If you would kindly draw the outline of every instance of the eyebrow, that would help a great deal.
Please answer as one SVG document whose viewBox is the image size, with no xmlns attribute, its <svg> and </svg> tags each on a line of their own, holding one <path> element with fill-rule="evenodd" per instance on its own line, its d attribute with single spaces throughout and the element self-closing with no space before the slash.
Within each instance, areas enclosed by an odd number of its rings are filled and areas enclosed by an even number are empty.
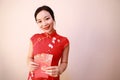
<svg viewBox="0 0 120 80">
<path fill-rule="evenodd" d="M 46 16 L 43 18 L 49 17 L 51 16 L 48 16 L 50 15 Z M 40 20 L 42 19 L 38 19 L 36 20 Z"/>
</svg>

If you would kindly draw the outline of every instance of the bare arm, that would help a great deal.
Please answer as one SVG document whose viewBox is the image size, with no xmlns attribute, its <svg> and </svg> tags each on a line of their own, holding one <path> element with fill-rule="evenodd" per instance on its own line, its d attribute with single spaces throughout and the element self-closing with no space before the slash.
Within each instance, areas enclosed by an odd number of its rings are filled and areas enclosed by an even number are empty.
<svg viewBox="0 0 120 80">
<path fill-rule="evenodd" d="M 68 61 L 69 48 L 69 44 L 68 46 L 66 46 L 63 52 L 63 54 L 61 58 L 61 62 L 59 66 L 52 66 L 48 67 L 45 69 L 43 70 L 47 73 L 45 74 L 48 74 L 53 77 L 56 77 L 64 72 L 67 67 Z"/>
<path fill-rule="evenodd" d="M 33 46 L 32 41 L 30 41 L 29 46 L 28 54 L 27 59 L 27 63 L 28 65 L 30 61 L 33 61 L 32 54 L 33 50 Z"/>
<path fill-rule="evenodd" d="M 29 69 L 29 71 L 32 71 L 38 68 L 39 65 L 38 64 L 34 62 L 32 54 L 33 50 L 33 46 L 32 41 L 30 41 L 29 46 L 28 54 L 27 58 L 27 62 Z"/>
<path fill-rule="evenodd" d="M 61 62 L 59 68 L 59 74 L 63 73 L 67 67 L 68 62 L 69 50 L 69 46 L 70 45 L 66 46 L 63 52 L 63 54 L 61 58 Z"/>
</svg>

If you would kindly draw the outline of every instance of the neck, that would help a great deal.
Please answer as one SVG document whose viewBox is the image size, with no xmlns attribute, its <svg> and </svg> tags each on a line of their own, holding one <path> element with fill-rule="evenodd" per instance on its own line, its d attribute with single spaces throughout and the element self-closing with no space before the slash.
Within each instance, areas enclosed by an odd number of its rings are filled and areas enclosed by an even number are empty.
<svg viewBox="0 0 120 80">
<path fill-rule="evenodd" d="M 54 32 L 55 30 L 56 29 L 52 29 L 51 31 L 46 34 L 50 34 Z"/>
</svg>

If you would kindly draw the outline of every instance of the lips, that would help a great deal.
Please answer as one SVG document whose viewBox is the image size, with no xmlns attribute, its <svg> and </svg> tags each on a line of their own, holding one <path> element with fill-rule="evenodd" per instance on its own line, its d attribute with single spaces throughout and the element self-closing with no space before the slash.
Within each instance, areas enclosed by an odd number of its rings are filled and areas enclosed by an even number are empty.
<svg viewBox="0 0 120 80">
<path fill-rule="evenodd" d="M 42 29 L 47 30 L 50 28 L 50 27 L 51 26 L 47 26 Z"/>
</svg>

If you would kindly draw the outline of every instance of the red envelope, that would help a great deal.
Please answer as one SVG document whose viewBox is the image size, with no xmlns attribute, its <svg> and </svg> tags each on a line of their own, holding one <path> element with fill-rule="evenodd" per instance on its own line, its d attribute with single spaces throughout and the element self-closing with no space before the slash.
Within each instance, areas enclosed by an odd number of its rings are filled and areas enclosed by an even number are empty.
<svg viewBox="0 0 120 80">
<path fill-rule="evenodd" d="M 44 78 L 48 78 L 48 74 L 45 73 L 42 69 L 42 68 L 51 66 L 51 64 L 53 56 L 52 54 L 44 53 L 40 54 L 34 56 L 34 61 L 40 65 L 39 68 L 34 71 L 35 77 L 36 78 L 40 78 L 40 77 Z"/>
</svg>

